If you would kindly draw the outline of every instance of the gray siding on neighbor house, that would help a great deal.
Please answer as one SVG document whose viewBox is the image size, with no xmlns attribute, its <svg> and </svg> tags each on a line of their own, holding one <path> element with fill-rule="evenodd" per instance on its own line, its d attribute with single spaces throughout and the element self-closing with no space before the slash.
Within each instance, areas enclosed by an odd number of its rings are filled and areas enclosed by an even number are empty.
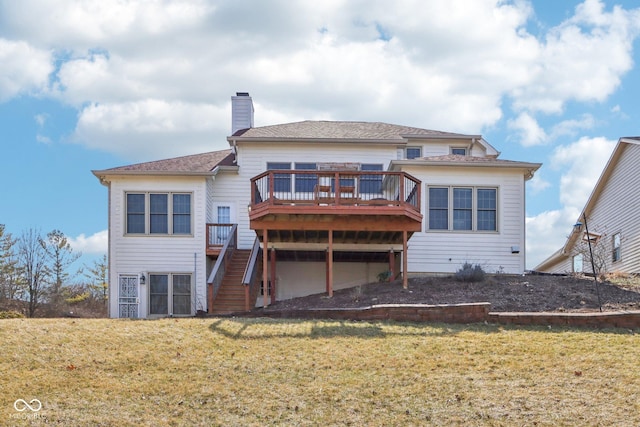
<svg viewBox="0 0 640 427">
<path fill-rule="evenodd" d="M 620 148 L 622 151 L 620 157 L 611 174 L 602 188 L 594 205 L 587 217 L 590 232 L 600 233 L 604 236 L 598 244 L 604 246 L 598 250 L 606 250 L 607 270 L 611 272 L 617 271 L 624 272 L 640 272 L 640 171 L 638 165 L 640 165 L 640 144 L 625 144 Z M 612 262 L 612 251 L 613 247 L 612 236 L 619 232 L 621 236 L 621 260 L 617 262 Z M 591 271 L 590 266 L 585 265 L 585 271 Z"/>
<path fill-rule="evenodd" d="M 640 175 L 637 168 L 640 163 L 640 142 L 634 139 L 622 138 L 616 147 L 585 208 L 589 232 L 602 235 L 596 246 L 592 248 L 595 252 L 595 259 L 601 254 L 606 263 L 605 272 L 640 273 L 640 224 L 637 217 L 640 212 Z M 588 247 L 574 234 L 574 242 L 567 243 L 563 253 L 557 256 L 555 254 L 546 260 L 538 267 L 539 271 L 551 273 L 573 273 L 573 257 L 582 250 L 585 254 L 583 262 L 583 271 L 589 273 L 593 272 L 588 254 Z M 621 259 L 613 263 L 613 236 L 619 232 L 621 238 Z M 585 222 L 581 216 L 580 221 Z"/>
</svg>

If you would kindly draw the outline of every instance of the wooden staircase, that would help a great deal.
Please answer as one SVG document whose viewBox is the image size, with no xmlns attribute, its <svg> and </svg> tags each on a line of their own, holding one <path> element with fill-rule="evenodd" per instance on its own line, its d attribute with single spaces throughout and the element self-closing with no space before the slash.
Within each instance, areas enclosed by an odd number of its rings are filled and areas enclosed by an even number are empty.
<svg viewBox="0 0 640 427">
<path fill-rule="evenodd" d="M 250 250 L 235 250 L 231 259 L 219 290 L 213 304 L 212 315 L 219 315 L 245 311 L 245 287 L 242 283 L 244 274 L 251 252 Z"/>
</svg>

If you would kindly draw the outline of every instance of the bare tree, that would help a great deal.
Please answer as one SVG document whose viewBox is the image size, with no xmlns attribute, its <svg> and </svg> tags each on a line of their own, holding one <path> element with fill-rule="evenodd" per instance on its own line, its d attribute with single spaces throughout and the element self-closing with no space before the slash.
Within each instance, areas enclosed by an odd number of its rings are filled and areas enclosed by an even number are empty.
<svg viewBox="0 0 640 427">
<path fill-rule="evenodd" d="M 90 279 L 89 288 L 94 298 L 102 300 L 105 305 L 108 299 L 108 269 L 107 256 L 105 253 L 100 260 L 95 260 L 92 267 L 85 266 L 87 273 L 83 274 Z"/>
<path fill-rule="evenodd" d="M 63 299 L 62 288 L 69 278 L 68 267 L 80 257 L 82 253 L 74 253 L 67 237 L 59 230 L 53 230 L 47 234 L 47 239 L 41 242 L 50 262 L 49 269 L 51 273 L 51 286 L 49 290 L 51 303 L 56 305 Z"/>
<path fill-rule="evenodd" d="M 22 279 L 15 250 L 16 241 L 11 234 L 6 232 L 5 224 L 0 224 L 0 301 L 4 299 L 8 300 L 12 300 L 21 296 L 22 284 Z"/>
<path fill-rule="evenodd" d="M 22 270 L 26 290 L 28 294 L 28 313 L 29 317 L 33 317 L 40 304 L 41 299 L 45 292 L 47 287 L 47 282 L 51 274 L 48 264 L 49 259 L 45 247 L 45 243 L 39 231 L 30 228 L 29 230 L 23 232 L 17 243 L 17 254 L 18 262 Z"/>
</svg>

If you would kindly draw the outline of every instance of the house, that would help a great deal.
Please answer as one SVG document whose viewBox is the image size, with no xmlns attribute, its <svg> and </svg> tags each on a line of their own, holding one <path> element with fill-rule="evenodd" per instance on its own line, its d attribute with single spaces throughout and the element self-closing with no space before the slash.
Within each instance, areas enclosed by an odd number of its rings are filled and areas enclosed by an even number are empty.
<svg viewBox="0 0 640 427">
<path fill-rule="evenodd" d="M 593 274 L 593 268 L 600 272 L 640 273 L 640 224 L 637 216 L 640 210 L 640 175 L 637 168 L 640 163 L 640 137 L 624 137 L 619 139 L 611 156 L 576 222 L 576 226 L 571 230 L 564 246 L 535 267 L 536 271 L 550 273 L 582 273 Z M 593 253 L 593 267 L 591 262 Z"/>
<path fill-rule="evenodd" d="M 479 135 L 465 135 L 383 123 L 325 121 L 307 121 L 260 127 L 253 126 L 254 108 L 248 92 L 232 96 L 232 135 L 227 138 L 230 149 L 92 172 L 109 191 L 110 317 L 189 316 L 197 312 L 226 313 L 266 305 L 279 300 L 336 290 L 382 279 L 402 277 L 405 288 L 410 274 L 450 274 L 467 262 L 478 263 L 488 272 L 522 273 L 525 268 L 525 184 L 541 164 L 498 159 L 500 153 Z"/>
</svg>

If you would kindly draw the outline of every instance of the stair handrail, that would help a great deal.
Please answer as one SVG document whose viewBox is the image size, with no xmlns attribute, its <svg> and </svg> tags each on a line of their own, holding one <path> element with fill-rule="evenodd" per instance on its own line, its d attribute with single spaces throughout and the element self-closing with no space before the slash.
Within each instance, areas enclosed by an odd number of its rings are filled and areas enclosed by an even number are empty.
<svg viewBox="0 0 640 427">
<path fill-rule="evenodd" d="M 214 301 L 218 293 L 227 268 L 227 266 L 237 246 L 237 224 L 233 224 L 228 237 L 223 246 L 207 281 L 207 285 L 212 285 L 211 294 L 209 300 L 210 302 Z"/>
<path fill-rule="evenodd" d="M 258 259 L 261 252 L 260 240 L 256 236 L 256 238 L 252 247 L 249 259 L 243 276 L 242 283 L 245 287 L 245 308 L 247 311 L 251 309 L 251 296 L 255 294 L 255 289 L 257 289 L 258 280 L 259 276 L 258 272 L 260 271 Z"/>
</svg>

